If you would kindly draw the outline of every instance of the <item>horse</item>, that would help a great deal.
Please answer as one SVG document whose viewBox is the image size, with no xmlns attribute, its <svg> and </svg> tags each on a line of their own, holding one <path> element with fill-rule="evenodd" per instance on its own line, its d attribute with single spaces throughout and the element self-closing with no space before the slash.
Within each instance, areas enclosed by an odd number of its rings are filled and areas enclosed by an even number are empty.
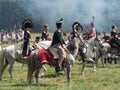
<svg viewBox="0 0 120 90">
<path fill-rule="evenodd" d="M 100 52 L 105 53 L 104 63 L 106 64 L 106 61 L 109 61 L 107 62 L 111 64 L 113 59 L 116 65 L 117 61 L 118 58 L 119 60 L 119 48 L 116 44 L 112 43 L 111 44 L 110 36 L 108 39 L 103 42 L 101 39 L 103 47 L 104 48 L 100 48 L 100 50 L 104 50 Z"/>
<path fill-rule="evenodd" d="M 9 65 L 9 71 L 8 69 L 10 76 L 10 78 L 13 79 L 12 71 L 13 67 L 15 61 L 23 64 L 27 64 L 28 60 L 28 58 L 24 59 L 21 57 L 22 53 L 22 46 L 11 45 L 7 47 L 3 48 L 2 49 L 0 44 L 0 80 L 2 80 L 2 75 L 7 66 Z M 43 71 L 46 71 L 44 65 L 43 67 Z M 45 46 L 46 45 L 44 45 L 46 49 L 48 45 Z M 42 45 L 41 43 L 40 45 Z M 41 48 L 43 48 L 42 46 Z"/>
<path fill-rule="evenodd" d="M 42 65 L 46 64 L 54 66 L 56 66 L 57 61 L 56 62 L 55 59 L 54 60 L 53 55 L 57 53 L 57 52 L 53 54 L 54 53 L 49 52 L 52 50 L 46 49 L 39 49 L 35 51 L 33 51 L 30 55 L 30 56 L 28 60 L 28 76 L 27 74 L 28 83 L 31 84 L 33 73 L 35 72 L 36 85 L 37 83 L 38 85 L 38 75 L 42 66 Z M 67 83 L 69 84 L 71 77 L 71 67 L 75 61 L 76 60 L 74 60 L 78 52 L 79 46 L 79 45 L 83 43 L 83 41 L 81 37 L 74 37 L 68 44 L 66 47 L 67 47 L 67 52 L 66 50 L 65 56 L 66 56 L 62 64 L 63 69 L 66 69 L 67 71 Z M 51 41 L 46 41 L 46 43 L 42 45 L 46 45 L 45 44 Z M 39 54 L 40 56 L 38 59 L 38 51 L 40 54 Z M 58 58 L 56 58 L 56 60 L 58 60 Z"/>
<path fill-rule="evenodd" d="M 19 46 L 13 45 L 11 45 L 7 47 L 2 49 L 0 52 L 1 53 L 0 60 L 1 65 L 0 68 L 1 68 L 0 71 L 0 80 L 2 80 L 2 75 L 7 66 L 9 65 L 9 71 L 8 69 L 10 76 L 10 78 L 13 79 L 12 72 L 13 66 L 15 61 L 16 61 L 23 64 L 27 64 L 27 59 L 25 60 L 21 58 L 22 48 Z"/>
<path fill-rule="evenodd" d="M 81 74 L 84 75 L 84 70 L 87 63 L 88 62 L 93 64 L 93 68 L 92 71 L 95 72 L 96 71 L 96 67 L 98 67 L 98 59 L 101 58 L 103 68 L 104 66 L 104 59 L 106 55 L 106 51 L 107 53 L 106 49 L 103 49 L 103 47 L 102 42 L 98 36 L 94 37 L 93 37 L 89 39 L 86 43 L 86 57 L 87 57 L 85 61 L 83 61 L 82 67 Z M 95 45 L 96 49 L 95 52 L 93 52 L 94 47 Z M 93 56 L 95 59 L 96 60 L 93 60 Z"/>
</svg>

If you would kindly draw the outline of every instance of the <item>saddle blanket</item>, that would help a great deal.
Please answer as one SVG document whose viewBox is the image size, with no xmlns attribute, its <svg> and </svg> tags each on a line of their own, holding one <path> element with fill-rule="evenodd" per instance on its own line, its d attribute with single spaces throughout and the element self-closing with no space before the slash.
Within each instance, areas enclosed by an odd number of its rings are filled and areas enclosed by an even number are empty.
<svg viewBox="0 0 120 90">
<path fill-rule="evenodd" d="M 38 51 L 37 58 L 39 62 L 44 63 L 51 63 L 51 65 L 54 61 L 53 62 L 54 58 L 51 52 L 47 49 L 43 49 L 39 48 Z"/>
</svg>

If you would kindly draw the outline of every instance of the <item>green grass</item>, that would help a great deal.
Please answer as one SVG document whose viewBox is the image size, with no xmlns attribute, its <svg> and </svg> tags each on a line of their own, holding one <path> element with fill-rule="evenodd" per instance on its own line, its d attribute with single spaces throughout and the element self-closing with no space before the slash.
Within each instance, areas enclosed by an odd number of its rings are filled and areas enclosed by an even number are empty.
<svg viewBox="0 0 120 90">
<path fill-rule="evenodd" d="M 72 73 L 71 82 L 69 86 L 67 85 L 66 81 L 66 77 L 63 71 L 61 72 L 59 77 L 53 77 L 54 75 L 54 67 L 51 67 L 47 65 L 46 64 L 47 70 L 44 77 L 39 79 L 39 86 L 36 86 L 35 83 L 35 77 L 33 80 L 32 85 L 28 85 L 27 80 L 27 65 L 25 65 L 22 69 L 22 64 L 16 62 L 13 69 L 13 73 L 14 79 L 12 80 L 11 81 L 9 75 L 8 70 L 5 70 L 4 74 L 3 75 L 3 79 L 4 80 L 0 81 L 0 90 L 120 90 L 120 72 L 119 67 L 120 69 L 120 64 L 116 64 L 109 65 L 108 63 L 105 68 L 101 68 L 99 67 L 95 73 L 92 73 L 91 68 L 92 67 L 86 67 L 85 72 L 86 73 L 83 77 L 83 75 L 80 75 L 81 65 L 82 67 L 81 62 L 77 61 L 76 61 L 72 69 Z M 99 66 L 101 66 L 100 63 Z"/>
<path fill-rule="evenodd" d="M 28 85 L 27 78 L 27 65 L 23 65 L 25 66 L 22 68 L 22 64 L 15 62 L 13 69 L 13 80 L 10 80 L 10 77 L 8 71 L 8 67 L 3 74 L 3 79 L 4 80 L 0 81 L 0 90 L 120 90 L 120 63 L 116 64 L 111 64 L 113 65 L 108 64 L 104 67 L 106 68 L 101 68 L 101 62 L 99 62 L 99 66 L 94 74 L 93 72 L 92 74 L 92 70 L 91 65 L 87 65 L 87 67 L 85 69 L 85 75 L 80 75 L 81 68 L 82 66 L 81 62 L 80 62 L 76 60 L 73 67 L 71 71 L 72 73 L 72 75 L 70 85 L 67 85 L 66 80 L 67 82 L 66 76 L 63 71 L 61 72 L 59 77 L 53 77 L 55 72 L 54 71 L 54 67 L 53 67 L 46 65 L 47 69 L 47 70 L 44 77 L 39 79 L 39 86 L 36 86 L 35 83 L 35 77 L 33 80 L 32 85 Z M 38 34 L 34 34 L 34 38 L 36 35 Z"/>
</svg>

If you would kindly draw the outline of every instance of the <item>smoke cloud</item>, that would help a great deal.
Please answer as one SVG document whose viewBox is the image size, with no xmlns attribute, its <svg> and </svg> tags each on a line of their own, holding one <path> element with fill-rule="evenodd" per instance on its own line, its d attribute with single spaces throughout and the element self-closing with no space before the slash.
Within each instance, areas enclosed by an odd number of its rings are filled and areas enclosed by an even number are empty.
<svg viewBox="0 0 120 90">
<path fill-rule="evenodd" d="M 54 31 L 56 28 L 55 24 L 58 19 L 63 18 L 64 22 L 64 25 L 63 30 L 67 32 L 72 30 L 72 26 L 73 22 L 78 21 L 82 24 L 87 24 L 94 20 L 92 18 L 94 15 L 95 17 L 94 21 L 95 25 L 95 28 L 99 31 L 105 31 L 110 32 L 111 27 L 114 23 L 115 24 L 119 27 L 118 28 L 120 27 L 119 22 L 120 24 L 119 8 L 120 10 L 120 1 L 118 0 L 83 0 L 29 0 L 29 3 L 28 0 L 24 0 L 24 4 L 22 1 L 21 3 L 23 8 L 29 13 L 31 18 L 33 19 L 41 25 L 47 23 L 50 25 L 50 31 Z"/>
</svg>

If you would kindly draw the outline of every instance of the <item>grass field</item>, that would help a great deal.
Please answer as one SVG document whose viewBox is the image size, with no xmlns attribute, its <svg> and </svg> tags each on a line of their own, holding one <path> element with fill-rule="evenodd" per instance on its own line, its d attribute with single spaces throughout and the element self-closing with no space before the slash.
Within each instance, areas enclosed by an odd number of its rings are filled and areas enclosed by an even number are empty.
<svg viewBox="0 0 120 90">
<path fill-rule="evenodd" d="M 35 83 L 35 78 L 32 83 L 32 85 L 28 85 L 27 80 L 27 65 L 23 65 L 25 66 L 22 68 L 22 64 L 15 62 L 13 70 L 13 80 L 10 80 L 10 77 L 8 71 L 8 67 L 3 74 L 3 79 L 4 80 L 0 81 L 0 90 L 120 90 L 120 63 L 116 64 L 108 64 L 104 67 L 106 68 L 101 68 L 101 62 L 99 62 L 99 66 L 94 74 L 93 72 L 92 74 L 92 69 L 90 64 L 89 63 L 85 69 L 85 75 L 80 75 L 81 66 L 82 63 L 77 60 L 76 61 L 72 69 L 72 74 L 71 81 L 70 85 L 67 85 L 66 80 L 67 80 L 65 75 L 63 71 L 61 72 L 59 77 L 54 77 L 54 67 L 53 67 L 46 65 L 47 69 L 47 70 L 44 77 L 39 79 L 39 86 L 36 86 Z M 34 34 L 33 37 L 34 37 L 38 34 Z M 6 46 L 5 44 L 4 46 Z"/>
</svg>

